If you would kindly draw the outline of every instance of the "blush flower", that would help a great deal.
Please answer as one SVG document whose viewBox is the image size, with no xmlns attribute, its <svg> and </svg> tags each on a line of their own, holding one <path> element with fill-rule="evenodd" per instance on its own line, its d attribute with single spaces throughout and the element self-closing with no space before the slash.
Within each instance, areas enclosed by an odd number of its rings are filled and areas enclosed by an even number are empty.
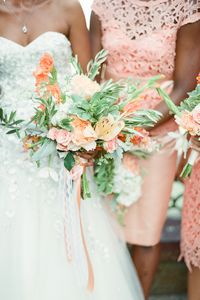
<svg viewBox="0 0 200 300">
<path fill-rule="evenodd" d="M 106 142 L 104 142 L 103 146 L 105 150 L 109 153 L 113 153 L 117 148 L 118 144 L 117 143 L 117 137 L 111 140 Z"/>
<path fill-rule="evenodd" d="M 52 140 L 56 140 L 58 133 L 59 130 L 57 128 L 53 127 L 49 130 L 47 137 Z"/>
<path fill-rule="evenodd" d="M 200 124 L 200 104 L 195 107 L 195 108 L 192 112 L 192 114 L 193 118 L 196 123 Z"/>
<path fill-rule="evenodd" d="M 57 143 L 64 146 L 68 146 L 72 139 L 72 134 L 66 130 L 62 129 L 59 129 L 57 133 L 56 138 Z"/>
<path fill-rule="evenodd" d="M 77 75 L 73 77 L 71 81 L 71 85 L 72 93 L 78 95 L 79 95 L 89 100 L 94 94 L 100 91 L 100 86 L 96 81 L 92 81 L 91 79 L 84 75 Z"/>
<path fill-rule="evenodd" d="M 68 147 L 70 143 L 72 140 L 72 134 L 66 130 L 62 129 L 58 129 L 54 127 L 50 129 L 47 136 L 48 138 L 57 142 L 57 149 L 61 151 L 68 151 Z"/>
<path fill-rule="evenodd" d="M 183 112 L 180 118 L 176 118 L 176 122 L 183 128 L 191 134 L 192 136 L 199 135 L 200 131 L 200 125 L 196 122 L 195 121 L 191 112 L 186 111 L 184 112 Z"/>
</svg>

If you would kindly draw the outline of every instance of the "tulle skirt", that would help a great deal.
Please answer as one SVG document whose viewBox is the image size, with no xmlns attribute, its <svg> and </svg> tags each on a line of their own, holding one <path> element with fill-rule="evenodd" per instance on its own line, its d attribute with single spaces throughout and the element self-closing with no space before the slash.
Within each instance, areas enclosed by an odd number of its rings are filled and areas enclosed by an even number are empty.
<svg viewBox="0 0 200 300">
<path fill-rule="evenodd" d="M 0 294 L 1 300 L 84 300 L 141 300 L 143 297 L 137 276 L 124 243 L 117 236 L 103 207 L 101 198 L 97 194 L 95 186 L 91 178 L 91 174 L 88 174 L 93 198 L 81 202 L 81 216 L 84 234 L 94 274 L 94 287 L 93 291 L 88 291 L 85 283 L 80 279 L 83 272 L 81 258 L 79 263 L 73 261 L 69 262 L 67 258 L 64 234 L 64 223 L 65 215 L 63 207 L 63 199 L 60 195 L 58 183 L 49 178 L 39 178 L 38 170 L 23 153 L 19 151 L 9 142 L 9 146 L 0 145 L 0 156 L 1 160 L 0 169 Z"/>
</svg>

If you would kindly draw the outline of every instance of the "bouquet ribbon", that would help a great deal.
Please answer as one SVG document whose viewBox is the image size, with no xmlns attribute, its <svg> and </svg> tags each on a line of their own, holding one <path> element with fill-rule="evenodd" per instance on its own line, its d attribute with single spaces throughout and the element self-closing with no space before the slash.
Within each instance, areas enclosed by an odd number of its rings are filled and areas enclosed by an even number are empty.
<svg viewBox="0 0 200 300">
<path fill-rule="evenodd" d="M 78 274 L 79 276 L 83 275 L 84 282 L 87 275 L 87 289 L 92 292 L 94 288 L 94 273 L 85 237 L 84 232 L 81 214 L 81 176 L 86 170 L 87 165 L 83 164 L 79 166 L 82 170 L 82 172 L 78 172 L 74 181 L 71 173 L 65 171 L 64 180 L 65 196 L 64 207 L 64 217 L 65 221 L 64 228 L 64 236 L 66 253 L 68 261 L 71 262 L 74 260 L 78 260 L 77 267 L 81 269 L 82 275 Z M 75 193 L 76 191 L 76 202 L 73 197 Z M 76 190 L 73 189 L 76 187 Z"/>
</svg>

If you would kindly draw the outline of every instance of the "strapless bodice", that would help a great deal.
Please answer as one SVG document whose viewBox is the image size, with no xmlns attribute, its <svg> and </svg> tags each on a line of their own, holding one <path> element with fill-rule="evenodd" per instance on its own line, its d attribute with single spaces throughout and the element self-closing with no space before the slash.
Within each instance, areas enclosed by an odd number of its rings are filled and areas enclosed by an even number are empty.
<svg viewBox="0 0 200 300">
<path fill-rule="evenodd" d="M 17 110 L 17 115 L 23 118 L 29 118 L 33 111 L 33 105 L 34 89 L 35 89 L 33 73 L 39 62 L 40 57 L 46 52 L 51 54 L 54 58 L 56 67 L 58 71 L 58 75 L 61 80 L 70 72 L 69 58 L 71 55 L 71 46 L 69 41 L 63 34 L 55 32 L 47 32 L 42 34 L 32 42 L 25 47 L 12 41 L 2 37 L 0 37 L 0 88 L 1 86 L 0 105 L 8 111 Z"/>
</svg>

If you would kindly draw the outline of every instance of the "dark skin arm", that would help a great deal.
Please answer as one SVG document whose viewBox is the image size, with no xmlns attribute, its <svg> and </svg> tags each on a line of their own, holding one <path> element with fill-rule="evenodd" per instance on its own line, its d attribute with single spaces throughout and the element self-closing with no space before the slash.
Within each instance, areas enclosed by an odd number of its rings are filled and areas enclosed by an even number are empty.
<svg viewBox="0 0 200 300">
<path fill-rule="evenodd" d="M 181 101 L 187 97 L 187 93 L 193 90 L 196 86 L 196 77 L 200 70 L 200 21 L 194 23 L 183 26 L 179 31 L 177 39 L 176 54 L 175 68 L 174 77 L 174 87 L 170 96 L 176 105 L 179 105 Z M 170 118 L 169 111 L 165 103 L 161 102 L 155 109 L 159 110 L 163 114 L 163 118 L 157 123 L 156 127 L 164 123 Z"/>
<path fill-rule="evenodd" d="M 97 15 L 93 12 L 91 13 L 90 26 L 90 38 L 92 54 L 93 58 L 95 57 L 95 56 L 102 48 L 101 40 L 102 36 L 101 23 Z"/>
<path fill-rule="evenodd" d="M 174 86 L 173 90 L 170 95 L 170 96 L 176 105 L 179 105 L 181 101 L 187 97 L 187 93 L 195 88 L 196 84 L 196 77 L 200 70 L 200 21 L 194 23 L 183 26 L 179 31 L 177 39 L 176 52 L 176 56 L 174 78 Z M 91 15 L 90 37 L 92 49 L 93 58 L 99 50 L 102 48 L 101 41 L 101 23 L 98 17 L 94 12 Z M 163 114 L 163 118 L 156 125 L 156 127 L 166 122 L 171 117 L 168 109 L 165 103 L 161 102 L 156 108 L 158 110 Z"/>
<path fill-rule="evenodd" d="M 87 28 L 85 19 L 84 14 L 80 5 L 77 1 L 75 1 L 70 10 L 70 20 L 69 39 L 71 43 L 72 47 L 73 54 L 78 56 L 79 61 L 84 71 L 86 71 L 88 62 L 90 61 L 91 57 L 91 51 L 89 39 L 89 34 Z"/>
</svg>

